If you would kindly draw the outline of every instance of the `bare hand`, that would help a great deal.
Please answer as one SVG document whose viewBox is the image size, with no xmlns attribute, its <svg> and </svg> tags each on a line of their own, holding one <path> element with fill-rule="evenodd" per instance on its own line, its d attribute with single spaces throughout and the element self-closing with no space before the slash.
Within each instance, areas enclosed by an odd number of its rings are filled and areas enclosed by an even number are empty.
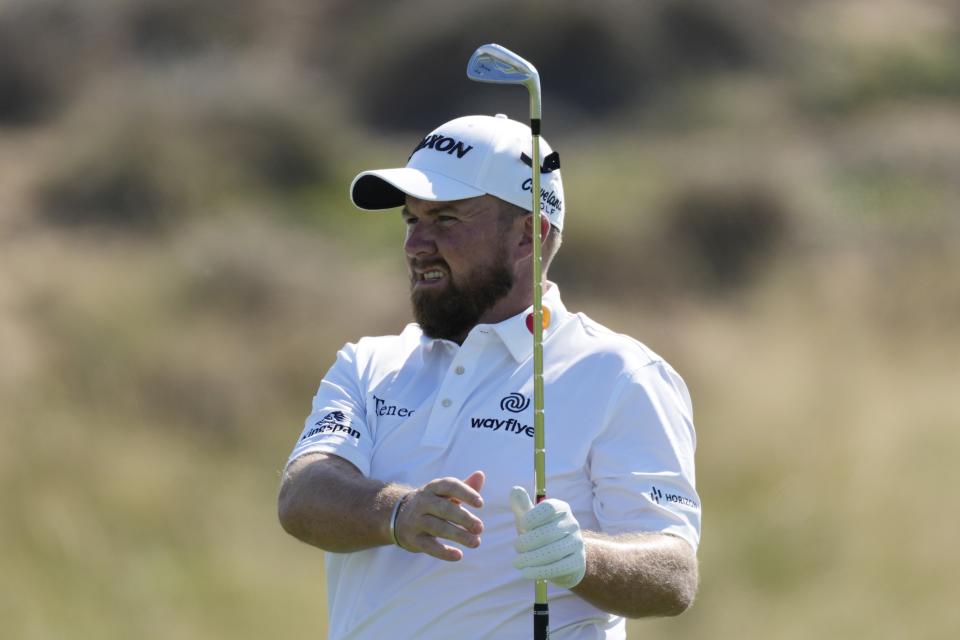
<svg viewBox="0 0 960 640">
<path fill-rule="evenodd" d="M 458 561 L 464 556 L 461 550 L 443 543 L 444 539 L 472 548 L 478 547 L 483 529 L 483 522 L 464 507 L 465 504 L 479 509 L 484 504 L 480 494 L 485 478 L 483 471 L 476 471 L 463 481 L 450 477 L 433 480 L 408 495 L 397 516 L 396 534 L 401 546 L 409 551 L 421 552 L 446 561 Z"/>
</svg>

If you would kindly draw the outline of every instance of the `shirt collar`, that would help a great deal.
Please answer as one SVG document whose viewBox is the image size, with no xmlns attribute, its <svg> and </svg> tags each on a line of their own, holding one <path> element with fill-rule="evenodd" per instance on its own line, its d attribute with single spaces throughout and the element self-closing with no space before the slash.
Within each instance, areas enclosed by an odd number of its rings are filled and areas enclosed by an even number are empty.
<svg viewBox="0 0 960 640">
<path fill-rule="evenodd" d="M 517 362 L 521 362 L 531 356 L 533 347 L 532 335 L 526 324 L 526 317 L 532 313 L 532 305 L 521 313 L 496 324 L 482 326 L 489 327 L 497 335 Z M 547 286 L 542 295 L 542 304 L 550 311 L 550 324 L 544 329 L 544 339 L 551 335 L 562 322 L 568 312 L 561 299 L 558 285 L 548 281 Z M 431 338 L 421 333 L 420 338 L 421 346 L 431 353 L 436 347 L 458 346 L 449 340 Z"/>
<path fill-rule="evenodd" d="M 532 305 L 521 313 L 499 323 L 491 325 L 492 329 L 496 333 L 518 363 L 528 358 L 533 353 L 532 332 L 527 327 L 527 317 L 534 310 Z M 550 314 L 550 323 L 544 330 L 544 339 L 553 334 L 566 317 L 567 311 L 561 300 L 559 288 L 555 283 L 549 282 L 542 296 L 542 305 L 548 309 Z"/>
</svg>

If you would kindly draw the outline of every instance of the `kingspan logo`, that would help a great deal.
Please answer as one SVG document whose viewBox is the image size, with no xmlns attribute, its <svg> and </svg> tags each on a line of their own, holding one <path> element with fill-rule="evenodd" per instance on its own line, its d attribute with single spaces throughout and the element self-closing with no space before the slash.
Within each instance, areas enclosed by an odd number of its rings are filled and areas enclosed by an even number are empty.
<svg viewBox="0 0 960 640">
<path fill-rule="evenodd" d="M 441 134 L 432 134 L 423 139 L 410 154 L 411 157 L 422 149 L 430 149 L 451 155 L 456 154 L 458 159 L 461 159 L 471 151 L 475 147 L 466 145 L 461 141 L 455 139 Z"/>
<path fill-rule="evenodd" d="M 304 434 L 301 439 L 301 442 L 319 434 L 330 433 L 344 433 L 358 441 L 361 436 L 360 432 L 350 426 L 351 422 L 350 418 L 341 411 L 334 411 L 329 413 L 321 419 L 315 423 L 315 426 Z"/>
</svg>

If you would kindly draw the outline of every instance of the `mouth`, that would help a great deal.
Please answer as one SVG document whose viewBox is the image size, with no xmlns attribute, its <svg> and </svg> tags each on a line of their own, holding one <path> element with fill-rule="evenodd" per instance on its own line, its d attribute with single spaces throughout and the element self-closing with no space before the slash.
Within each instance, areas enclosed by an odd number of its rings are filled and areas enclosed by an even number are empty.
<svg viewBox="0 0 960 640">
<path fill-rule="evenodd" d="M 425 269 L 413 271 L 413 283 L 415 287 L 430 287 L 437 286 L 445 282 L 448 277 L 446 272 L 438 268 L 433 267 Z"/>
</svg>

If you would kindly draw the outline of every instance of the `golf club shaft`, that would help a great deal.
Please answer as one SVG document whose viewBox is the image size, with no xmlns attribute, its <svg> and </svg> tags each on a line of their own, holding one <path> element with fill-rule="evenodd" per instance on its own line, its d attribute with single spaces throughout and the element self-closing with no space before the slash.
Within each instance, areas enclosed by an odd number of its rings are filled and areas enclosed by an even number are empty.
<svg viewBox="0 0 960 640">
<path fill-rule="evenodd" d="M 532 156 L 533 242 L 533 332 L 534 400 L 534 462 L 536 503 L 546 499 L 545 472 L 544 394 L 543 381 L 543 353 L 542 349 L 543 331 L 542 288 L 542 254 L 540 206 L 540 118 L 531 117 L 532 139 Z M 535 584 L 534 635 L 535 640 L 545 640 L 548 636 L 548 625 L 547 584 L 545 580 L 538 580 Z"/>
<path fill-rule="evenodd" d="M 532 233 L 533 255 L 533 333 L 534 399 L 534 462 L 536 503 L 540 502 L 546 498 L 545 477 L 545 452 L 543 358 L 542 346 L 543 336 L 542 278 L 541 201 L 540 177 L 542 164 L 540 150 L 541 104 L 541 90 L 538 72 L 534 66 L 516 54 L 497 44 L 487 44 L 478 48 L 468 61 L 467 76 L 476 81 L 500 84 L 522 84 L 528 90 L 530 105 L 530 125 L 532 136 L 531 161 Z M 547 593 L 547 582 L 539 579 L 535 584 L 534 625 L 534 640 L 547 640 L 549 635 Z"/>
</svg>

